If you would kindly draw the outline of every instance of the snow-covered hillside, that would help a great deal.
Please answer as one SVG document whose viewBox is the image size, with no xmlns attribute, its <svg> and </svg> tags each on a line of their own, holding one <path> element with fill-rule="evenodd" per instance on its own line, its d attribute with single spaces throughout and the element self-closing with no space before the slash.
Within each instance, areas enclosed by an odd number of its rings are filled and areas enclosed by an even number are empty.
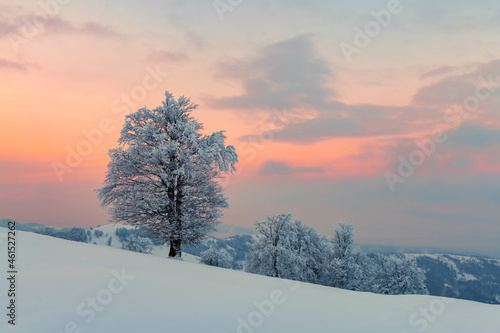
<svg viewBox="0 0 500 333">
<path fill-rule="evenodd" d="M 188 333 L 261 332 L 280 333 L 303 332 L 387 332 L 410 332 L 497 333 L 500 316 L 500 306 L 426 296 L 382 296 L 299 283 L 136 253 L 113 248 L 69 241 L 18 231 L 17 247 L 18 275 L 17 321 L 15 327 L 7 324 L 5 314 L 0 324 L 0 332 L 54 332 L 97 332 L 116 333 L 135 332 Z M 2 278 L 0 300 L 5 310 L 7 282 Z M 0 257 L 6 263 L 5 239 L 0 237 Z M 6 229 L 1 228 L 0 233 L 6 233 Z"/>
<path fill-rule="evenodd" d="M 125 228 L 130 230 L 134 230 L 134 227 L 128 225 L 116 224 L 107 224 L 105 225 L 96 227 L 91 230 L 93 235 L 95 230 L 100 230 L 103 234 L 101 237 L 97 237 L 93 236 L 89 243 L 96 245 L 107 246 L 120 249 L 122 248 L 122 242 L 116 234 L 116 230 L 121 228 Z M 152 253 L 153 255 L 165 258 L 168 257 L 169 249 L 169 245 L 156 245 L 152 247 Z M 199 257 L 184 252 L 182 256 L 184 261 L 199 263 Z M 111 238 L 111 241 L 108 240 Z"/>
</svg>

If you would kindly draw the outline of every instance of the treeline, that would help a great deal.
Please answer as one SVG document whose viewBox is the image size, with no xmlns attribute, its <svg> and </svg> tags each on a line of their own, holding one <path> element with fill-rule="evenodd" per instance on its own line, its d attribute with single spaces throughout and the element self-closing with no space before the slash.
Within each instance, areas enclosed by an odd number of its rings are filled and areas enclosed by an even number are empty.
<svg viewBox="0 0 500 333">
<path fill-rule="evenodd" d="M 334 236 L 330 239 L 318 234 L 315 229 L 305 225 L 299 220 L 292 221 L 291 214 L 281 214 L 273 217 L 267 217 L 266 221 L 255 222 L 256 228 L 261 235 L 251 247 L 244 268 L 246 272 L 352 290 L 394 295 L 403 294 L 429 294 L 425 285 L 425 272 L 418 267 L 415 259 L 402 256 L 381 256 L 369 257 L 354 243 L 354 229 L 352 225 L 342 224 L 334 231 Z M 202 254 L 202 262 L 215 266 L 227 267 L 227 258 L 222 254 L 212 250 Z"/>
<path fill-rule="evenodd" d="M 22 231 L 31 232 L 44 235 L 62 239 L 86 243 L 92 239 L 92 236 L 90 231 L 83 228 L 76 227 L 70 228 L 64 228 L 60 229 L 52 227 L 46 227 L 45 225 L 37 223 L 23 223 L 16 222 L 16 229 Z M 7 227 L 8 219 L 4 219 L 0 221 L 0 227 Z"/>
</svg>

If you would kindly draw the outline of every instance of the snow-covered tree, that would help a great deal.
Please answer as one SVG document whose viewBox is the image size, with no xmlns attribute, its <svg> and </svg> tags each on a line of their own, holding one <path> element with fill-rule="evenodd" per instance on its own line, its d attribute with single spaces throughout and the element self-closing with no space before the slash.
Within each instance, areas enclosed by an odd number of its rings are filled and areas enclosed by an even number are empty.
<svg viewBox="0 0 500 333">
<path fill-rule="evenodd" d="M 209 248 L 208 250 L 203 251 L 200 255 L 200 262 L 204 264 L 217 267 L 228 268 L 232 268 L 232 257 L 225 251 L 221 250 L 217 250 L 213 248 Z"/>
<path fill-rule="evenodd" d="M 393 256 L 379 256 L 374 271 L 372 282 L 372 292 L 391 295 L 410 294 L 429 294 L 425 284 L 425 271 L 418 267 L 415 258 L 402 255 L 401 257 Z"/>
<path fill-rule="evenodd" d="M 153 243 L 152 242 L 149 238 L 137 236 L 128 236 L 122 244 L 122 249 L 123 249 L 140 253 L 152 254 Z"/>
<path fill-rule="evenodd" d="M 290 227 L 291 214 L 281 214 L 271 217 L 267 216 L 266 221 L 261 222 L 255 221 L 256 230 L 262 235 L 251 247 L 245 266 L 245 271 L 266 276 L 280 277 L 279 264 L 289 256 L 288 250 L 283 245 L 286 234 Z"/>
<path fill-rule="evenodd" d="M 233 146 L 226 146 L 224 132 L 216 132 L 209 135 L 202 135 L 203 125 L 192 117 L 191 112 L 197 108 L 189 99 L 183 96 L 176 100 L 171 93 L 165 92 L 166 98 L 162 105 L 152 110 L 143 108 L 127 116 L 119 140 L 119 148 L 109 150 L 110 160 L 104 186 L 97 192 L 103 206 L 111 206 L 110 213 L 114 222 L 124 222 L 136 226 L 150 237 L 170 242 L 170 257 L 181 256 L 181 244 L 192 245 L 199 243 L 210 232 L 214 230 L 222 213 L 222 209 L 228 207 L 222 188 L 218 181 L 221 173 L 232 172 L 237 162 L 237 155 Z"/>
<path fill-rule="evenodd" d="M 304 225 L 300 220 L 296 220 L 290 224 L 290 230 L 287 234 L 285 245 L 290 251 L 292 259 L 289 266 L 281 265 L 282 276 L 289 279 L 312 283 L 320 283 L 325 272 L 325 261 L 326 239 L 318 234 L 314 228 Z"/>
<path fill-rule="evenodd" d="M 256 228 L 260 232 L 261 236 L 252 246 L 246 262 L 245 270 L 252 273 L 307 282 L 316 283 L 321 279 L 323 267 L 323 257 L 325 246 L 324 238 L 319 236 L 314 229 L 304 225 L 298 220 L 291 222 L 291 214 L 281 214 L 273 217 L 267 217 L 267 220 L 263 222 L 256 222 Z"/>
<path fill-rule="evenodd" d="M 335 229 L 327 261 L 325 279 L 322 284 L 334 287 L 352 290 L 365 290 L 367 287 L 367 269 L 370 264 L 368 259 L 358 246 L 355 245 L 354 238 L 354 227 L 350 224 L 340 223 L 338 228 Z"/>
</svg>

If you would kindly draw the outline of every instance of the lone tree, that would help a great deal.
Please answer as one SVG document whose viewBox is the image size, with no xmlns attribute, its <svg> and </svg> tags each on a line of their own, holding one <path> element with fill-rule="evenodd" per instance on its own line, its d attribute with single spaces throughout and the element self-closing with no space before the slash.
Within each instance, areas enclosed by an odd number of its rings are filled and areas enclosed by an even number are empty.
<svg viewBox="0 0 500 333">
<path fill-rule="evenodd" d="M 181 244 L 193 245 L 198 243 L 210 232 L 214 230 L 222 213 L 222 209 L 228 207 L 221 185 L 217 181 L 221 174 L 234 171 L 237 157 L 234 147 L 225 145 L 225 136 L 223 131 L 204 136 L 200 133 L 204 126 L 190 115 L 198 106 L 183 96 L 176 100 L 171 93 L 165 92 L 166 98 L 162 105 L 152 110 L 143 108 L 127 116 L 118 142 L 120 147 L 109 151 L 110 161 L 103 188 L 97 190 L 102 207 L 111 206 L 110 213 L 114 222 L 123 222 L 134 225 L 151 237 L 170 242 L 169 257 L 181 257 Z"/>
</svg>

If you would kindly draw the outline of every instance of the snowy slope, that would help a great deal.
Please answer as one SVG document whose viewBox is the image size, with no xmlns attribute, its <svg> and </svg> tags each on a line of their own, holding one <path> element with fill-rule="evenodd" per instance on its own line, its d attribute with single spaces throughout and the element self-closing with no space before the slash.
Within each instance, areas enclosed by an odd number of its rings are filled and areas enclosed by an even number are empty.
<svg viewBox="0 0 500 333">
<path fill-rule="evenodd" d="M 4 314 L 0 323 L 0 332 L 38 332 L 55 333 L 68 332 L 119 333 L 132 332 L 157 333 L 266 332 L 279 333 L 302 332 L 392 332 L 401 333 L 424 332 L 486 332 L 497 333 L 500 322 L 500 307 L 467 301 L 443 299 L 429 296 L 386 296 L 354 292 L 288 281 L 130 252 L 118 249 L 62 240 L 31 233 L 18 232 L 18 314 L 16 327 L 8 326 Z M 3 271 L 6 260 L 5 239 L 0 238 L 0 258 Z M 0 301 L 4 310 L 6 302 L 6 279 L 2 277 Z M 5 234 L 6 229 L 1 228 L 0 232 Z"/>
<path fill-rule="evenodd" d="M 108 224 L 100 226 L 91 229 L 92 233 L 96 230 L 102 231 L 104 236 L 98 237 L 93 236 L 89 243 L 102 246 L 108 246 L 108 241 L 111 237 L 111 243 L 110 247 L 121 249 L 122 247 L 122 242 L 116 234 L 116 230 L 120 228 L 133 229 L 135 228 L 129 225 L 115 224 Z M 152 251 L 153 255 L 165 258 L 168 257 L 169 251 L 169 245 L 154 245 Z M 199 263 L 199 257 L 187 253 L 183 253 L 183 260 L 188 262 Z M 89 230 L 88 228 L 85 230 Z"/>
</svg>

